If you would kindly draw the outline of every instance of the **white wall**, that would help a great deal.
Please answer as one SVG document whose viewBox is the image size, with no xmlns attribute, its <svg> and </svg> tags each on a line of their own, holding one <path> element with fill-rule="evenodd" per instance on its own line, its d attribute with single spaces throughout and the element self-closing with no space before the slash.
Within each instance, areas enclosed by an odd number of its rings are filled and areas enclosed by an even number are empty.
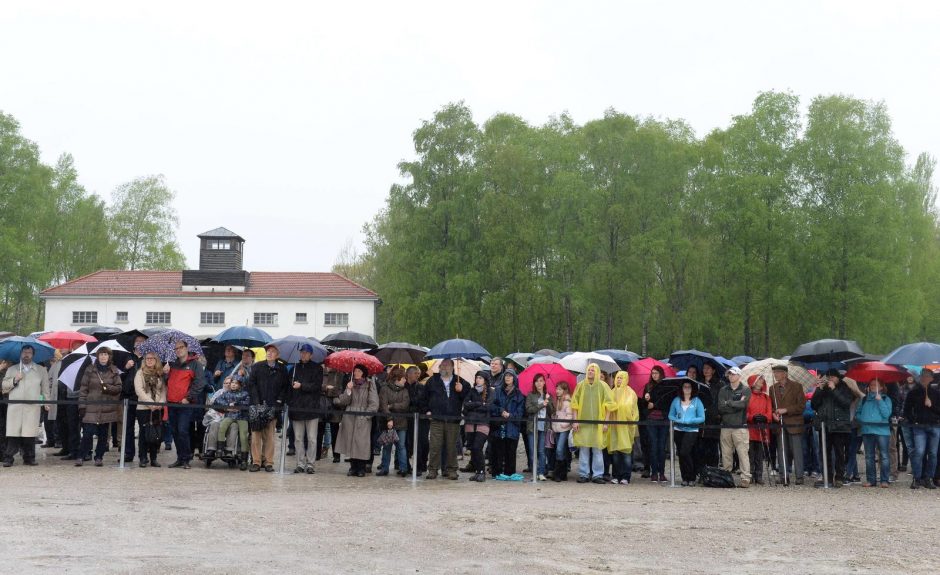
<svg viewBox="0 0 940 575">
<path fill-rule="evenodd" d="M 277 299 L 186 297 L 158 298 L 114 298 L 50 297 L 45 300 L 45 330 L 74 330 L 83 326 L 72 324 L 72 311 L 97 311 L 99 325 L 131 329 L 149 327 L 145 324 L 146 312 L 172 312 L 170 327 L 194 336 L 213 335 L 232 325 L 252 325 L 254 312 L 278 313 L 278 326 L 259 326 L 275 338 L 291 335 L 313 336 L 319 339 L 331 333 L 348 329 L 373 336 L 375 332 L 375 303 L 370 300 L 319 300 Z M 199 324 L 201 312 L 225 312 L 225 326 L 205 326 Z M 349 313 L 349 327 L 324 326 L 324 313 Z M 115 320 L 117 311 L 128 311 L 128 323 L 117 323 Z M 295 324 L 295 315 L 298 311 L 307 313 L 307 324 Z"/>
</svg>

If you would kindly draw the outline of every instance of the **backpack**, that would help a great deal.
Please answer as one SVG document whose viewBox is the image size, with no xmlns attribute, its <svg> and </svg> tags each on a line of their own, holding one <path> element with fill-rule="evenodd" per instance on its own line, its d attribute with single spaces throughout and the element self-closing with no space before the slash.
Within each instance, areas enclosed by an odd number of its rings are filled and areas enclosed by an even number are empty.
<svg viewBox="0 0 940 575">
<path fill-rule="evenodd" d="M 707 466 L 700 472 L 700 478 L 703 486 L 717 488 L 736 488 L 732 474 L 730 472 L 718 467 Z"/>
</svg>

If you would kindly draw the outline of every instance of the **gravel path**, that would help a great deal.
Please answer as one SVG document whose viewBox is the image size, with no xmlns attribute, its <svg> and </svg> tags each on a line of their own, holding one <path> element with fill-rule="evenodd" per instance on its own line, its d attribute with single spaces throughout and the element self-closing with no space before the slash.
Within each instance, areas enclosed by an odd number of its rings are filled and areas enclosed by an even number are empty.
<svg viewBox="0 0 940 575">
<path fill-rule="evenodd" d="M 905 480 L 886 490 L 854 487 L 825 491 L 809 487 L 736 489 L 668 488 L 637 478 L 631 486 L 511 483 L 488 481 L 483 485 L 460 480 L 411 481 L 393 477 L 346 478 L 346 465 L 321 461 L 314 476 L 251 473 L 221 468 L 166 469 L 172 454 L 163 454 L 161 469 L 115 469 L 111 453 L 104 468 L 89 466 L 77 469 L 55 458 L 43 459 L 38 467 L 0 469 L 0 533 L 4 572 L 132 573 L 252 572 L 317 573 L 651 573 L 937 573 L 939 491 L 910 491 Z M 909 554 L 915 540 L 922 551 L 917 558 Z"/>
</svg>

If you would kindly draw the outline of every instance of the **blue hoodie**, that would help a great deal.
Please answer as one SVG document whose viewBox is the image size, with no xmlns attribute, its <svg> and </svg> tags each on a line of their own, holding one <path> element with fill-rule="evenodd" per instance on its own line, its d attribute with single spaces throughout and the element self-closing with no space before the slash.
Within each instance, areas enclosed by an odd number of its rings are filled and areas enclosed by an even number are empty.
<svg viewBox="0 0 940 575">
<path fill-rule="evenodd" d="M 681 406 L 681 401 L 679 397 L 675 397 L 672 403 L 668 415 L 669 419 L 675 423 L 675 430 L 685 432 L 694 432 L 698 431 L 698 425 L 705 422 L 705 412 L 704 407 L 701 401 L 698 397 L 693 397 L 690 406 L 688 410 L 683 410 Z"/>
<path fill-rule="evenodd" d="M 491 428 L 500 438 L 513 439 L 518 439 L 520 434 L 520 421 L 506 421 L 501 415 L 504 410 L 509 414 L 510 419 L 516 419 L 523 418 L 525 414 L 525 397 L 518 388 L 518 378 L 514 370 L 509 369 L 504 372 L 503 378 L 507 375 L 511 375 L 514 381 L 512 391 L 507 394 L 502 379 L 497 383 L 493 394 L 492 413 L 493 419 Z"/>
<path fill-rule="evenodd" d="M 857 405 L 855 418 L 861 425 L 861 435 L 890 435 L 890 427 L 886 425 L 867 425 L 865 424 L 889 423 L 892 412 L 892 401 L 886 394 L 881 394 L 881 401 L 875 400 L 875 393 L 868 393 Z"/>
</svg>

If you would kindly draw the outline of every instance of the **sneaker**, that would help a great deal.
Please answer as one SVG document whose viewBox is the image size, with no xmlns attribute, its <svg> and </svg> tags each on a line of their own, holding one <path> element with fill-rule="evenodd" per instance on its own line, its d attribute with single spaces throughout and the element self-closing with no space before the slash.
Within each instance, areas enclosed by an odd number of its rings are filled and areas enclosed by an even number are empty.
<svg viewBox="0 0 940 575">
<path fill-rule="evenodd" d="M 537 478 L 538 481 L 546 481 L 547 479 L 545 475 L 543 474 L 539 474 Z"/>
<path fill-rule="evenodd" d="M 495 478 L 495 480 L 502 481 L 508 481 L 510 480 L 510 476 L 505 474 L 498 474 Z"/>
<path fill-rule="evenodd" d="M 869 488 L 875 487 L 875 485 L 867 481 L 862 484 L 862 487 Z"/>
<path fill-rule="evenodd" d="M 592 479 L 592 483 L 599 484 L 604 484 L 607 482 L 601 477 L 596 477 Z"/>
<path fill-rule="evenodd" d="M 620 481 L 619 479 L 611 479 L 611 481 L 609 483 L 613 485 L 619 485 Z"/>
<path fill-rule="evenodd" d="M 184 463 L 184 462 L 178 460 L 168 466 L 170 468 L 178 468 L 183 467 Z"/>
<path fill-rule="evenodd" d="M 243 471 L 247 470 L 248 467 L 247 460 L 244 460 L 240 462 L 239 466 L 239 470 Z"/>
<path fill-rule="evenodd" d="M 152 460 L 149 465 L 153 468 L 158 468 L 162 465 L 155 460 Z"/>
<path fill-rule="evenodd" d="M 590 480 L 588 478 L 579 476 L 578 480 L 577 478 L 577 483 L 586 483 Z"/>
<path fill-rule="evenodd" d="M 191 469 L 191 465 L 189 461 L 183 462 L 182 469 L 187 470 Z"/>
<path fill-rule="evenodd" d="M 652 475 L 651 478 L 651 482 L 656 483 L 659 481 L 658 476 L 656 475 Z"/>
<path fill-rule="evenodd" d="M 880 488 L 889 488 L 889 483 L 885 482 L 883 482 L 880 484 Z"/>
<path fill-rule="evenodd" d="M 917 479 L 913 479 L 910 485 L 910 489 L 915 490 L 920 488 L 921 486 Z"/>
<path fill-rule="evenodd" d="M 433 480 L 437 478 L 438 476 L 437 472 L 435 471 L 431 471 L 430 473 L 429 471 L 425 477 L 425 479 L 429 480 Z"/>
<path fill-rule="evenodd" d="M 737 486 L 740 488 L 749 488 L 750 484 L 750 480 L 741 480 L 740 484 Z M 802 480 L 800 480 L 799 483 L 802 484 Z"/>
<path fill-rule="evenodd" d="M 659 482 L 662 483 L 666 483 L 667 481 L 667 479 L 665 475 L 661 473 L 660 475 L 659 473 Z"/>
<path fill-rule="evenodd" d="M 260 471 L 260 465 L 256 464 L 252 464 L 249 470 L 251 472 L 256 472 Z"/>
<path fill-rule="evenodd" d="M 274 470 L 273 466 L 270 464 L 268 464 L 264 466 L 265 473 L 266 472 L 273 472 Z"/>
<path fill-rule="evenodd" d="M 306 474 L 307 474 L 311 475 L 315 473 L 314 467 L 312 466 L 308 466 L 306 469 Z"/>
<path fill-rule="evenodd" d="M 389 471 L 385 469 L 381 469 L 374 475 L 382 477 L 387 476 L 389 475 Z"/>
<path fill-rule="evenodd" d="M 294 470 L 293 473 L 296 474 L 301 474 L 305 473 L 305 470 L 303 466 L 298 465 Z"/>
</svg>

